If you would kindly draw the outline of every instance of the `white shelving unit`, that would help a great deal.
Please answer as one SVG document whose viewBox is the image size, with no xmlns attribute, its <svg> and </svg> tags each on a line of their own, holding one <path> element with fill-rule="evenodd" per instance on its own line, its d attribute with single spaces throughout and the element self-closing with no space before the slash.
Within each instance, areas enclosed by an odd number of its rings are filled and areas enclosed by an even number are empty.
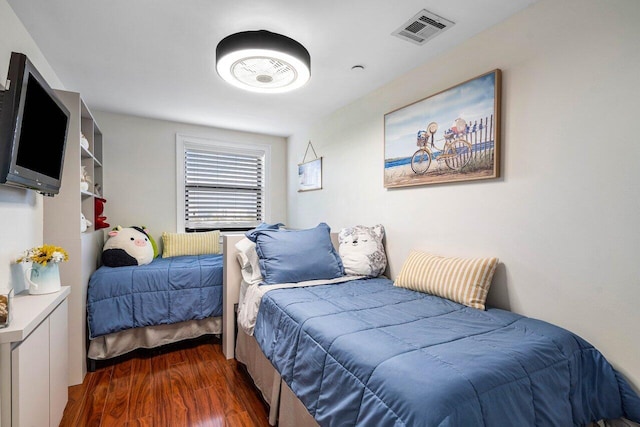
<svg viewBox="0 0 640 427">
<path fill-rule="evenodd" d="M 92 185 L 88 191 L 82 191 L 80 185 L 81 166 L 84 166 L 87 172 L 92 178 L 94 184 L 103 184 L 103 168 L 102 157 L 103 139 L 102 134 L 90 111 L 78 93 L 63 91 L 56 91 L 57 95 L 69 110 L 71 114 L 63 171 L 62 184 L 59 195 L 44 198 L 44 243 L 62 246 L 69 253 L 69 261 L 60 265 L 61 281 L 71 287 L 69 303 L 69 385 L 81 384 L 86 373 L 86 303 L 88 280 L 97 267 L 104 242 L 104 230 L 95 230 L 95 214 L 94 207 L 96 194 Z M 81 232 L 80 211 L 93 224 L 85 232 Z M 85 136 L 89 143 L 88 149 L 81 147 L 81 133 Z"/>
<path fill-rule="evenodd" d="M 81 167 L 83 166 L 92 180 L 92 184 L 88 191 L 81 191 L 82 205 L 82 211 L 87 219 L 89 219 L 93 224 L 87 231 L 95 230 L 94 198 L 103 196 L 95 191 L 96 184 L 102 186 L 103 182 L 102 163 L 102 134 L 86 105 L 81 101 L 82 118 L 81 121 L 81 132 L 85 136 L 89 143 L 89 149 L 80 146 Z"/>
</svg>

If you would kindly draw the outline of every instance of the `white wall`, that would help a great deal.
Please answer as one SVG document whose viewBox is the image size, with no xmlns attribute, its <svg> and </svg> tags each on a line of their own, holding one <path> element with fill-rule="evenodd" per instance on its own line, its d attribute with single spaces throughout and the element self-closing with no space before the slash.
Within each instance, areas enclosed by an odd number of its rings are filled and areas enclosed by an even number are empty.
<svg viewBox="0 0 640 427">
<path fill-rule="evenodd" d="M 306 227 L 325 221 L 335 229 L 348 225 L 382 223 L 386 227 L 391 276 L 396 277 L 411 247 L 446 255 L 477 256 L 494 255 L 502 259 L 489 298 L 492 304 L 551 322 L 573 330 L 599 348 L 618 370 L 640 388 L 640 259 L 640 194 L 640 142 L 638 136 L 640 45 L 640 2 L 633 0 L 544 0 L 316 123 L 310 130 L 289 137 L 289 226 Z M 495 68 L 503 69 L 503 157 L 502 179 L 388 190 L 383 188 L 384 114 Z M 323 161 L 323 191 L 296 193 L 297 168 L 310 138 Z M 428 49 L 428 44 L 415 50 Z"/>
<path fill-rule="evenodd" d="M 43 232 L 43 196 L 39 195 L 33 191 L 18 189 L 0 185 L 0 290 L 7 286 L 14 287 L 17 293 L 25 288 L 21 273 L 21 268 L 12 263 L 25 249 L 42 244 Z M 50 85 L 55 88 L 64 89 L 64 87 L 50 66 L 29 34 L 5 0 L 0 0 L 0 84 L 5 85 L 11 52 L 14 51 L 26 54 Z"/>
<path fill-rule="evenodd" d="M 146 225 L 158 242 L 163 231 L 175 232 L 177 227 L 176 184 L 176 133 L 237 143 L 259 143 L 271 146 L 271 196 L 268 202 L 271 214 L 267 221 L 286 221 L 286 167 L 286 142 L 284 138 L 152 119 L 95 111 L 94 116 L 103 134 L 104 182 L 106 203 L 105 213 L 111 226 Z"/>
</svg>

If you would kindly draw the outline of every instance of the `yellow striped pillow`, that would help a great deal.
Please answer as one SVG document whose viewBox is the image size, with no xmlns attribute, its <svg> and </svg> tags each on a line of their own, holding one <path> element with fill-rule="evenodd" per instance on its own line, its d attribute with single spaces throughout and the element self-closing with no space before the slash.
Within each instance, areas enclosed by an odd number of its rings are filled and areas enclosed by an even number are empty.
<svg viewBox="0 0 640 427">
<path fill-rule="evenodd" d="M 409 255 L 402 268 L 394 284 L 397 286 L 435 295 L 463 304 L 467 306 L 484 310 L 485 302 L 498 261 L 498 258 L 477 258 L 473 259 L 455 258 L 450 258 L 432 255 L 421 251 L 413 250 Z"/>
<path fill-rule="evenodd" d="M 171 233 L 163 232 L 162 236 L 163 246 L 163 250 L 162 257 L 165 258 L 177 256 L 209 254 L 216 254 L 220 253 L 220 247 L 219 243 L 220 237 L 220 231 L 216 230 L 211 232 L 187 233 Z"/>
</svg>

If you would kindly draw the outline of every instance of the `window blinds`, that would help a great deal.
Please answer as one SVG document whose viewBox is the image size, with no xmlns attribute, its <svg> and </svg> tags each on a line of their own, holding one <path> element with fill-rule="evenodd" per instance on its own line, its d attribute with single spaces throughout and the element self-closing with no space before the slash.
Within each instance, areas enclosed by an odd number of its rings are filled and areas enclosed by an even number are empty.
<svg viewBox="0 0 640 427">
<path fill-rule="evenodd" d="M 265 152 L 246 150 L 242 152 L 217 147 L 205 148 L 184 146 L 185 229 L 189 230 L 208 229 L 253 228 L 263 220 L 264 192 L 264 172 Z"/>
</svg>

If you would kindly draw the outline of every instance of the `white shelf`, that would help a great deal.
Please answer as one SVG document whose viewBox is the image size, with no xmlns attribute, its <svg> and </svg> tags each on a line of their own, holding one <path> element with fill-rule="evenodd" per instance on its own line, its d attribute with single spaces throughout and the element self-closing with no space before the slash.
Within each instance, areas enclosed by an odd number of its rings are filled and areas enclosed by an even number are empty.
<svg viewBox="0 0 640 427">
<path fill-rule="evenodd" d="M 81 158 L 91 158 L 95 159 L 95 158 L 91 152 L 88 149 L 81 145 L 80 147 L 81 149 Z"/>
<path fill-rule="evenodd" d="M 103 197 L 97 194 L 93 193 L 92 193 L 88 191 L 81 190 L 80 192 L 82 197 L 94 197 L 101 198 Z"/>
<path fill-rule="evenodd" d="M 102 165 L 101 161 L 96 158 L 94 154 L 83 146 L 82 145 L 80 146 L 81 150 L 81 158 L 84 159 L 93 159 L 94 164 L 100 167 L 102 166 Z"/>
</svg>

